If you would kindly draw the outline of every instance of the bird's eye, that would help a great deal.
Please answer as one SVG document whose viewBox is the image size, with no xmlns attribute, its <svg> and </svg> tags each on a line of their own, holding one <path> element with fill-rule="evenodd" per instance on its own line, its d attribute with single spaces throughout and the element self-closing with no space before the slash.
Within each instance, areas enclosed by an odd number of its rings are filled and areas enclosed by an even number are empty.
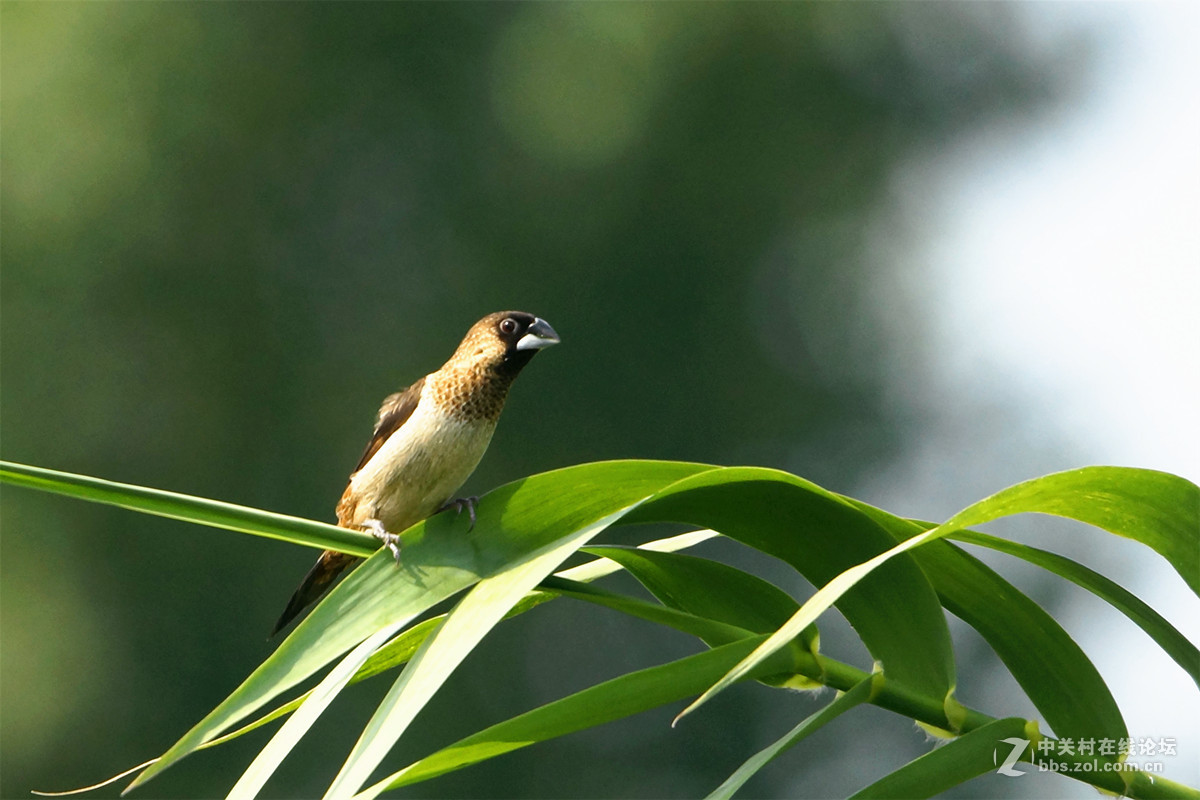
<svg viewBox="0 0 1200 800">
<path fill-rule="evenodd" d="M 503 334 L 510 335 L 516 332 L 519 324 L 512 318 L 506 318 L 499 324 L 499 329 Z"/>
</svg>

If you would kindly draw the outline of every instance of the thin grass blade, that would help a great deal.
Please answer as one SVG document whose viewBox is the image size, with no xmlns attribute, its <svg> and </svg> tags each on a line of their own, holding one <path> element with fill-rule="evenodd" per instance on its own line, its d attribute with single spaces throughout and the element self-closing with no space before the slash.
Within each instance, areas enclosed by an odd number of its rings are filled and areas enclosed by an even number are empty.
<svg viewBox="0 0 1200 800">
<path fill-rule="evenodd" d="M 708 796 L 708 800 L 729 800 L 743 784 L 776 757 L 842 714 L 857 706 L 869 701 L 871 697 L 872 679 L 868 678 L 846 692 L 841 694 L 820 710 L 807 717 L 783 737 L 757 753 L 741 765 L 733 774 Z"/>
<path fill-rule="evenodd" d="M 1163 473 L 1115 467 L 1095 467 L 1054 474 L 1018 484 L 970 506 L 942 524 L 902 542 L 876 557 L 847 569 L 816 592 L 793 617 L 750 656 L 681 713 L 681 717 L 695 710 L 718 692 L 742 679 L 756 661 L 783 647 L 862 580 L 896 556 L 967 527 L 983 524 L 997 518 L 1023 512 L 1050 513 L 1083 521 L 1144 542 L 1163 553 L 1187 581 L 1200 581 L 1200 560 L 1193 558 L 1200 536 L 1200 489 L 1180 478 Z M 1180 556 L 1188 541 L 1192 543 L 1190 565 Z"/>
<path fill-rule="evenodd" d="M 204 498 L 6 461 L 0 461 L 0 482 L 188 522 L 364 556 L 370 555 L 378 548 L 379 542 L 363 532 L 345 529 L 329 524 Z"/>
<path fill-rule="evenodd" d="M 255 797 L 281 762 L 361 667 L 399 628 L 399 623 L 379 629 L 356 647 L 312 690 L 308 692 L 303 702 L 259 753 L 228 794 L 226 800 L 246 800 Z"/>
<path fill-rule="evenodd" d="M 1006 718 L 997 720 L 947 742 L 852 795 L 852 800 L 890 800 L 894 798 L 929 798 L 983 774 L 997 769 L 998 757 L 1003 758 L 1011 749 L 1003 745 L 1005 739 L 1028 740 L 1027 721 L 1019 718 Z"/>
<path fill-rule="evenodd" d="M 962 531 L 951 536 L 956 541 L 978 545 L 1014 556 L 1041 567 L 1062 577 L 1091 592 L 1120 611 L 1145 632 L 1200 686 L 1200 650 L 1166 619 L 1142 600 L 1109 578 L 1067 557 L 1037 548 L 975 531 Z"/>
<path fill-rule="evenodd" d="M 583 544 L 626 514 L 629 508 L 622 508 L 514 564 L 509 565 L 500 573 L 480 580 L 447 616 L 443 623 L 422 644 L 372 718 L 325 795 L 328 800 L 347 798 L 358 792 L 411 722 L 453 671 L 486 634 L 507 614 L 518 600 L 531 590 Z"/>
<path fill-rule="evenodd" d="M 356 800 L 366 800 L 388 790 L 416 783 L 537 743 L 629 716 L 685 698 L 698 691 L 751 651 L 765 637 L 760 635 L 665 664 L 626 674 L 571 695 L 485 729 L 416 762 L 374 784 L 356 796 Z M 783 655 L 765 663 L 761 675 L 793 671 L 797 665 Z"/>
</svg>

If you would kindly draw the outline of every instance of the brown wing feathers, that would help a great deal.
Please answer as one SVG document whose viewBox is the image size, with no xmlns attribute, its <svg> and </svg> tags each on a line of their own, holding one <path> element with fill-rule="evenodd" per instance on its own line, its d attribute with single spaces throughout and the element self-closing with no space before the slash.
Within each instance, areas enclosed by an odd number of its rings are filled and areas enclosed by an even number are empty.
<svg viewBox="0 0 1200 800">
<path fill-rule="evenodd" d="M 352 474 L 361 469 L 379 449 L 389 436 L 393 433 L 411 416 L 417 405 L 426 379 L 422 378 L 403 390 L 387 397 L 380 407 L 374 432 Z"/>
<path fill-rule="evenodd" d="M 473 325 L 450 359 L 440 369 L 384 400 L 378 414 L 374 431 L 336 508 L 339 526 L 354 527 L 362 523 L 362 509 L 376 525 L 393 524 L 403 527 L 435 507 L 444 492 L 453 492 L 482 456 L 506 398 L 509 385 L 535 352 L 560 340 L 546 321 L 524 312 L 509 311 L 488 315 Z M 386 441 L 411 419 L 426 388 L 426 400 L 437 410 L 421 417 L 423 426 L 410 437 L 405 432 L 405 447 L 396 449 L 401 471 L 419 469 L 431 474 L 401 476 L 399 480 L 381 464 L 381 481 L 365 481 L 366 487 L 355 485 L 353 478 L 378 454 Z M 319 596 L 356 557 L 326 550 L 294 594 L 275 627 L 276 633 Z M 462 426 L 476 426 L 467 438 L 429 436 L 427 426 L 444 424 L 429 419 L 447 418 L 456 437 Z M 380 501 L 391 498 L 392 505 L 410 509 L 397 516 L 394 508 L 390 519 L 379 520 Z M 413 485 L 426 494 L 407 495 Z M 415 447 L 419 452 L 415 459 L 410 451 Z M 437 453 L 419 450 L 437 447 Z"/>
<path fill-rule="evenodd" d="M 272 636 L 284 627 L 305 608 L 322 595 L 337 576 L 358 559 L 352 555 L 326 550 L 305 577 L 291 598 L 272 631 Z M 412 414 L 420 397 L 425 378 L 421 378 L 409 387 L 386 398 L 380 408 L 373 434 L 357 465 L 351 475 L 357 472 L 373 457 L 390 435 L 396 431 Z M 339 502 L 337 512 L 340 524 L 345 523 L 344 516 L 349 486 Z"/>
</svg>

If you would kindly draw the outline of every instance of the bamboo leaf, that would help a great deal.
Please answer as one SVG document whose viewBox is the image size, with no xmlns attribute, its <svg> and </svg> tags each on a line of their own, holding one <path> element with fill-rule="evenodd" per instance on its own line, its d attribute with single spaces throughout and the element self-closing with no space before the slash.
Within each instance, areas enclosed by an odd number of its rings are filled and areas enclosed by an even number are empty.
<svg viewBox="0 0 1200 800">
<path fill-rule="evenodd" d="M 843 498 L 795 476 L 775 470 L 741 467 L 718 470 L 708 477 L 701 473 L 675 483 L 628 515 L 626 522 L 670 521 L 705 526 L 787 562 L 818 587 L 848 568 L 894 547 L 896 541 L 871 516 Z M 838 606 L 876 660 L 882 662 L 890 676 L 924 694 L 944 697 L 954 686 L 954 659 L 944 613 L 928 578 L 909 556 L 895 559 L 851 591 L 837 594 Z M 785 646 L 816 621 L 814 617 L 773 637 L 771 647 Z"/>
<path fill-rule="evenodd" d="M 995 651 L 1057 736 L 1076 738 L 1128 737 L 1122 714 L 1106 683 L 1087 655 L 1051 615 L 988 566 L 946 541 L 937 541 L 916 551 L 919 561 L 935 579 L 935 583 L 947 609 L 977 630 Z"/>
<path fill-rule="evenodd" d="M 783 647 L 860 582 L 896 556 L 962 529 L 1015 513 L 1039 512 L 1074 518 L 1144 542 L 1162 552 L 1194 589 L 1200 581 L 1194 545 L 1191 550 L 1192 564 L 1185 563 L 1183 551 L 1187 542 L 1200 542 L 1199 489 L 1185 480 L 1164 473 L 1113 467 L 1092 467 L 1058 473 L 1018 484 L 970 506 L 942 524 L 902 542 L 883 553 L 843 571 L 817 591 L 792 618 L 751 655 L 680 714 L 685 716 L 728 686 L 743 678 L 756 661 Z"/>
<path fill-rule="evenodd" d="M 792 615 L 799 605 L 790 595 L 767 581 L 733 567 L 707 559 L 678 553 L 660 553 L 637 548 L 600 545 L 583 548 L 586 552 L 611 559 L 619 564 L 641 582 L 658 599 L 669 606 L 699 616 L 728 623 L 758 633 L 767 633 L 776 629 Z"/>
<path fill-rule="evenodd" d="M 1200 650 L 1167 620 L 1146 603 L 1112 580 L 1067 557 L 1019 543 L 975 531 L 962 531 L 951 536 L 958 541 L 979 545 L 1023 559 L 1058 575 L 1093 593 L 1120 611 L 1144 631 L 1200 686 Z"/>
<path fill-rule="evenodd" d="M 625 514 L 627 509 L 619 510 L 507 566 L 498 574 L 481 579 L 447 616 L 441 625 L 425 640 L 376 711 L 325 796 L 329 800 L 349 797 L 359 790 L 415 717 L 463 659 L 521 598 L 583 544 Z"/>
<path fill-rule="evenodd" d="M 867 678 L 848 691 L 841 694 L 824 707 L 806 718 L 783 737 L 757 753 L 741 765 L 733 774 L 708 796 L 709 800 L 726 800 L 733 797 L 737 790 L 763 767 L 779 755 L 842 714 L 870 699 L 872 686 L 872 678 Z"/>
<path fill-rule="evenodd" d="M 514 616 L 559 596 L 583 597 L 585 589 L 588 600 L 629 614 L 674 627 L 703 639 L 727 635 L 729 641 L 736 641 L 750 633 L 700 618 L 596 589 L 586 583 L 621 570 L 620 564 L 606 558 L 598 558 L 560 572 L 546 580 L 562 581 L 550 591 L 544 584 L 524 598 L 505 616 Z M 353 684 L 407 663 L 427 636 L 439 625 L 446 615 L 442 614 L 424 621 L 404 631 L 373 653 L 348 682 Z M 311 690 L 238 728 L 197 748 L 206 749 L 225 743 L 295 711 L 312 695 Z M 661 552 L 672 552 L 692 547 L 720 535 L 710 530 L 697 530 L 641 544 L 639 549 Z M 93 785 L 60 792 L 32 792 L 43 796 L 66 796 L 86 792 L 108 785 L 154 764 L 156 757 Z"/>
<path fill-rule="evenodd" d="M 578 532 L 617 510 L 635 503 L 679 479 L 712 467 L 670 462 L 606 462 L 573 467 L 523 479 L 490 492 L 478 505 L 476 530 L 469 536 L 463 535 L 464 523 L 445 513 L 413 526 L 402 534 L 404 559 L 398 567 L 386 550 L 374 555 L 342 581 L 243 683 L 126 789 L 126 793 L 253 713 L 272 698 L 303 680 L 381 628 L 411 619 L 428 608 L 528 554 Z"/>
<path fill-rule="evenodd" d="M 948 522 L 947 526 L 966 528 L 1015 513 L 1036 512 L 1074 519 L 1147 545 L 1166 558 L 1196 594 L 1200 593 L 1200 487 L 1180 477 L 1159 471 L 1122 467 L 1094 466 L 1052 474 L 1016 485 L 965 509 Z"/>
<path fill-rule="evenodd" d="M 628 673 L 492 726 L 432 754 L 379 781 L 356 796 L 356 800 L 374 798 L 384 791 L 420 782 L 517 749 L 635 714 L 692 695 L 751 651 L 765 637 L 761 635 L 719 647 L 666 664 Z M 750 677 L 795 670 L 795 664 L 784 656 L 764 663 L 762 671 Z"/>
<path fill-rule="evenodd" d="M 293 747 L 344 687 L 363 664 L 399 628 L 398 624 L 379 629 L 355 648 L 308 694 L 305 699 L 246 770 L 227 796 L 229 800 L 241 800 L 254 797 Z"/>
<path fill-rule="evenodd" d="M 219 501 L 0 460 L 0 482 L 183 521 L 359 555 L 367 556 L 378 550 L 379 542 L 368 534 L 323 523 Z"/>
<path fill-rule="evenodd" d="M 997 768 L 998 747 L 1006 739 L 1027 739 L 1026 720 L 1018 718 L 1006 718 L 997 720 L 951 740 L 852 795 L 853 800 L 890 800 L 894 798 L 928 798 Z M 1005 747 L 999 755 L 1003 757 L 1009 750 Z"/>
</svg>

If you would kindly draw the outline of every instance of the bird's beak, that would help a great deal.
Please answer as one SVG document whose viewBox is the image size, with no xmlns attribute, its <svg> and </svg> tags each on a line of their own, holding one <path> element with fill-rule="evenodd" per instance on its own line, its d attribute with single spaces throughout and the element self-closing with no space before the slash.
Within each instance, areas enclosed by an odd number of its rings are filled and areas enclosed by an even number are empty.
<svg viewBox="0 0 1200 800">
<path fill-rule="evenodd" d="M 560 338 L 551 326 L 540 318 L 536 318 L 525 334 L 516 342 L 515 350 L 538 350 L 560 342 Z"/>
</svg>

